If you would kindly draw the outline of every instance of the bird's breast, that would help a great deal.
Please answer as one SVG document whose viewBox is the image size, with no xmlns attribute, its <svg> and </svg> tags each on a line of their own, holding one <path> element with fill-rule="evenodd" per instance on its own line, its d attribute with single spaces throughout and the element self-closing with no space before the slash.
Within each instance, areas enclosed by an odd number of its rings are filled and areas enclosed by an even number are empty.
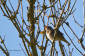
<svg viewBox="0 0 85 56">
<path fill-rule="evenodd" d="M 47 33 L 46 32 L 47 38 L 53 42 L 54 38 L 54 37 Z"/>
</svg>

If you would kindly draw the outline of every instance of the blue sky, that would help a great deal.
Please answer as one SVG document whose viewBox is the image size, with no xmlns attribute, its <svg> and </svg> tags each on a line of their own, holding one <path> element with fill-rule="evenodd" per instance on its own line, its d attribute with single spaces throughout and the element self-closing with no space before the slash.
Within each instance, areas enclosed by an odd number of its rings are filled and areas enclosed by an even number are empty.
<svg viewBox="0 0 85 56">
<path fill-rule="evenodd" d="M 17 37 L 19 37 L 18 34 L 17 30 L 16 29 L 8 18 L 3 16 L 2 12 L 1 11 L 0 9 L 0 34 L 4 39 L 5 37 L 5 43 L 8 49 L 9 50 L 16 50 L 18 51 L 8 51 L 10 52 L 10 56 L 24 56 L 24 53 L 22 52 L 19 44 L 21 44 L 22 47 L 24 46 L 20 43 L 22 43 L 21 39 L 19 38 Z M 82 27 L 84 25 L 84 21 L 83 10 L 83 0 L 77 0 L 77 2 L 75 6 L 76 10 L 74 14 L 77 22 L 79 22 L 80 25 L 81 23 Z M 80 37 L 83 29 L 81 31 L 80 29 L 82 28 L 80 28 L 75 24 L 73 18 L 72 20 L 72 16 L 71 15 L 67 21 L 70 22 L 70 26 L 71 25 L 73 30 L 74 30 L 79 37 Z M 25 19 L 27 17 L 25 13 L 27 12 L 26 8 L 28 4 L 27 3 L 25 0 L 23 0 L 23 5 L 25 9 L 24 10 L 24 15 L 23 15 Z M 73 55 L 73 56 L 77 56 L 77 55 L 81 56 L 81 54 L 75 49 L 74 48 Z M 17 5 L 18 1 L 17 3 L 17 0 L 11 0 L 12 3 L 15 9 L 16 9 Z M 64 25 L 65 26 L 68 33 L 73 39 L 74 36 L 70 33 L 71 32 L 67 30 L 70 30 Z M 3 52 L 1 51 L 0 50 L 0 55 L 3 56 L 4 56 Z M 80 47 L 78 43 L 79 50 L 80 49 L 83 53 L 84 52 Z M 73 40 L 76 45 L 77 45 L 76 43 L 78 42 L 74 40 L 77 40 L 75 39 Z M 62 28 L 61 26 L 60 31 L 64 32 L 63 31 Z M 72 45 L 71 44 L 70 48 L 74 47 Z M 64 36 L 67 38 L 67 37 L 65 34 Z M 74 2 L 73 0 L 71 1 Z M 18 17 L 20 17 L 19 15 Z M 40 1 L 41 3 L 41 0 Z"/>
</svg>

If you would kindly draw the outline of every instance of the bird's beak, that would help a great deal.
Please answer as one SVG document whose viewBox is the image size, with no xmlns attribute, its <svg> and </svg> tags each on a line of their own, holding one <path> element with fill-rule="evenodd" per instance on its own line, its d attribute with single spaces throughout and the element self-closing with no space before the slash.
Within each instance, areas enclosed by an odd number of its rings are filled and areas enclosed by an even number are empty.
<svg viewBox="0 0 85 56">
<path fill-rule="evenodd" d="M 40 32 L 40 34 L 45 34 L 46 31 L 48 26 L 45 26 L 45 30 Z"/>
<path fill-rule="evenodd" d="M 41 31 L 40 34 L 45 34 L 45 31 Z"/>
</svg>

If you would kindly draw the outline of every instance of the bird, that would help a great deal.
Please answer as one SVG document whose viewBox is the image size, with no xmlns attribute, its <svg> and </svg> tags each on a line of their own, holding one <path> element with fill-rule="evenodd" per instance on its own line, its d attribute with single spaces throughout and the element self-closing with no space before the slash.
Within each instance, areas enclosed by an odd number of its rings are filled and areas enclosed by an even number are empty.
<svg viewBox="0 0 85 56">
<path fill-rule="evenodd" d="M 59 40 L 57 41 L 63 41 L 67 43 L 69 45 L 71 44 L 64 38 L 63 33 L 58 30 L 53 29 L 51 26 L 45 26 L 46 35 L 47 37 L 51 42 Z"/>
</svg>

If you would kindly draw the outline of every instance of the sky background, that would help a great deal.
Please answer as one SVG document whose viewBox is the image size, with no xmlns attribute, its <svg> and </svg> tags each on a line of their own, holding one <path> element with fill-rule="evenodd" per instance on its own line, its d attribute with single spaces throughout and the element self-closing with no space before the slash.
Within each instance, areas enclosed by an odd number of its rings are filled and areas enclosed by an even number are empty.
<svg viewBox="0 0 85 56">
<path fill-rule="evenodd" d="M 22 42 L 18 35 L 18 33 L 16 29 L 9 19 L 6 17 L 4 17 L 0 9 L 0 34 L 4 39 L 5 37 L 5 43 L 8 49 L 9 50 L 16 50 L 18 51 L 8 51 L 10 52 L 10 56 L 25 56 L 23 52 L 21 50 L 20 45 L 20 43 L 23 48 L 23 44 L 21 44 Z M 83 0 L 77 0 L 77 2 L 75 6 L 76 10 L 74 14 L 75 17 L 77 22 L 83 26 L 84 24 L 83 8 Z M 79 38 L 81 35 L 83 30 L 84 29 L 78 27 L 78 24 L 77 26 L 72 18 L 72 16 L 70 16 L 67 21 L 70 22 L 70 25 L 74 31 L 75 31 Z M 23 0 L 23 5 L 25 9 L 23 9 L 24 11 L 24 15 L 23 15 L 25 19 L 27 17 L 25 13 L 27 12 L 27 9 L 26 8 L 28 5 L 26 1 L 27 0 Z M 10 0 L 15 9 L 17 8 L 17 6 L 18 0 Z M 74 48 L 73 55 L 71 56 L 77 56 L 77 55 L 81 56 L 81 54 L 75 49 Z M 77 46 L 84 54 L 84 52 L 80 46 L 77 42 L 78 41 L 74 41 L 77 39 L 75 39 L 73 40 L 76 45 L 79 45 Z M 69 32 L 71 31 L 68 31 L 70 29 L 66 28 L 68 27 L 64 25 L 66 29 L 68 33 L 72 38 L 72 40 L 74 36 Z M 3 52 L 1 51 L 0 50 L 0 55 L 3 56 L 4 56 Z M 62 27 L 60 27 L 60 32 L 61 30 L 64 34 Z M 64 35 L 67 39 L 68 40 L 69 40 L 66 35 Z M 72 45 L 71 44 L 70 48 L 74 47 Z M 71 1 L 74 2 L 73 0 Z M 81 29 L 82 29 L 81 31 L 80 29 Z M 41 3 L 41 0 L 40 1 Z M 9 7 L 9 4 L 8 5 Z"/>
</svg>

